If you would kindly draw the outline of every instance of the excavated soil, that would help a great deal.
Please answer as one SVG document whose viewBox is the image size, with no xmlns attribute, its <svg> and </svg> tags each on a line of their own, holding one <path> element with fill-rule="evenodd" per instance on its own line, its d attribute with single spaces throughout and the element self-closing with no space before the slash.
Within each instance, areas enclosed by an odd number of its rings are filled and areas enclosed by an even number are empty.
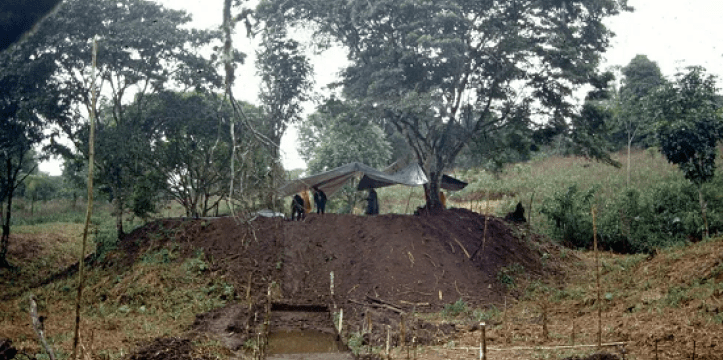
<svg viewBox="0 0 723 360">
<path fill-rule="evenodd" d="M 136 255 L 145 240 L 163 234 L 183 245 L 189 253 L 202 249 L 214 271 L 221 272 L 237 291 L 237 302 L 205 314 L 198 314 L 193 330 L 217 335 L 232 350 L 241 349 L 243 344 L 258 333 L 268 310 L 311 310 L 323 315 L 297 318 L 293 321 L 275 321 L 267 331 L 290 331 L 308 329 L 326 332 L 334 331 L 330 313 L 343 311 L 343 332 L 356 332 L 371 327 L 372 331 L 363 339 L 366 344 L 381 345 L 386 341 L 387 324 L 395 333 L 400 329 L 401 314 L 435 312 L 460 299 L 472 306 L 501 305 L 508 287 L 500 281 L 500 275 L 511 269 L 535 277 L 555 275 L 549 264 L 543 270 L 541 245 L 534 239 L 523 239 L 525 231 L 494 217 L 488 217 L 463 209 L 451 209 L 438 214 L 415 216 L 390 214 L 372 217 L 331 214 L 308 214 L 304 221 L 294 222 L 277 218 L 257 218 L 247 222 L 229 218 L 186 220 L 164 220 L 153 223 L 127 236 L 122 243 L 128 254 Z M 436 325 L 416 319 L 405 319 L 406 338 L 392 341 L 411 341 L 412 336 L 421 344 L 441 343 L 456 330 L 453 325 Z M 131 261 L 135 256 L 128 256 L 122 261 Z"/>
</svg>

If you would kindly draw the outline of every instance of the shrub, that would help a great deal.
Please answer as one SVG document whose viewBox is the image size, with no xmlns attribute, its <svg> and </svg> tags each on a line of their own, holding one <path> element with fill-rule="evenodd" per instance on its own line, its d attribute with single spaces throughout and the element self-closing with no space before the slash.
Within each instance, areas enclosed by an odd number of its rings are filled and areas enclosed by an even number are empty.
<svg viewBox="0 0 723 360">
<path fill-rule="evenodd" d="M 698 201 L 697 188 L 685 179 L 665 179 L 643 191 L 632 188 L 625 189 L 612 199 L 598 202 L 597 234 L 599 247 L 623 253 L 649 253 L 658 248 L 662 248 L 686 242 L 690 238 L 701 238 L 704 226 Z M 543 206 L 540 212 L 546 215 L 551 225 L 552 237 L 568 246 L 574 247 L 591 248 L 593 237 L 590 211 L 593 196 L 597 188 L 593 187 L 582 193 L 576 186 L 572 186 L 564 192 L 559 192 L 543 201 Z M 704 196 L 707 200 L 709 227 L 713 233 L 723 230 L 723 179 L 717 179 L 703 187 Z"/>
<path fill-rule="evenodd" d="M 592 228 L 591 207 L 594 195 L 598 188 L 594 186 L 584 192 L 580 192 L 576 185 L 571 185 L 566 191 L 555 193 L 552 198 L 548 198 L 544 200 L 540 212 L 548 217 L 548 219 L 552 224 L 552 232 L 553 237 L 559 240 L 564 244 L 568 246 L 586 248 L 592 246 L 593 235 Z"/>
<path fill-rule="evenodd" d="M 461 314 L 466 313 L 469 311 L 467 304 L 461 298 L 454 303 L 445 305 L 445 306 L 441 314 L 446 317 L 455 317 Z"/>
</svg>

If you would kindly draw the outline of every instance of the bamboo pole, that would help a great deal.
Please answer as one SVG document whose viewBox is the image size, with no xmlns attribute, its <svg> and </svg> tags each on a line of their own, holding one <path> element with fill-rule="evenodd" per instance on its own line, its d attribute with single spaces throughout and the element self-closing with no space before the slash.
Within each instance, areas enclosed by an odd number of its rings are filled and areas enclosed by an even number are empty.
<svg viewBox="0 0 723 360">
<path fill-rule="evenodd" d="M 532 346 L 524 347 L 526 346 L 503 348 L 498 348 L 488 347 L 487 350 L 490 351 L 519 351 L 528 350 L 532 351 L 537 350 L 549 350 L 566 349 L 581 348 L 598 347 L 598 344 L 583 344 L 579 345 L 563 345 L 541 346 Z M 627 344 L 627 342 L 613 342 L 609 343 L 604 343 L 600 345 L 604 347 L 621 346 Z M 465 350 L 472 351 L 479 349 L 475 347 L 463 346 L 451 348 L 454 350 Z"/>
<path fill-rule="evenodd" d="M 85 254 L 89 228 L 93 207 L 93 176 L 95 152 L 94 146 L 96 114 L 95 111 L 97 103 L 96 80 L 97 52 L 97 41 L 94 37 L 92 51 L 92 68 L 91 97 L 90 131 L 89 144 L 89 159 L 88 168 L 87 191 L 88 202 L 83 234 L 81 252 L 79 263 L 79 274 L 76 303 L 74 335 L 71 359 L 76 360 L 78 354 L 77 350 L 79 342 L 80 320 L 81 302 L 84 283 L 85 261 Z"/>
<path fill-rule="evenodd" d="M 602 306 L 600 294 L 600 275 L 599 258 L 597 238 L 596 223 L 596 208 L 594 205 L 591 210 L 592 214 L 593 230 L 595 259 L 596 277 L 597 299 L 596 303 L 598 307 L 598 322 L 597 341 L 598 347 L 601 347 L 602 341 L 601 343 L 602 331 L 601 320 Z"/>
</svg>

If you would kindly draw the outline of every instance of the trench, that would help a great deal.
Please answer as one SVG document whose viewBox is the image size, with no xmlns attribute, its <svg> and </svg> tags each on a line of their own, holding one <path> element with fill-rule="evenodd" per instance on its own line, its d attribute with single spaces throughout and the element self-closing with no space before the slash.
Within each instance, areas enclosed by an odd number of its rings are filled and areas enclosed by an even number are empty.
<svg viewBox="0 0 723 360">
<path fill-rule="evenodd" d="M 333 323 L 331 313 L 326 305 L 304 305 L 272 304 L 269 319 L 269 328 L 267 336 L 266 355 L 266 360 L 287 360 L 298 359 L 321 360 L 351 360 L 353 357 L 347 347 L 340 341 Z"/>
</svg>

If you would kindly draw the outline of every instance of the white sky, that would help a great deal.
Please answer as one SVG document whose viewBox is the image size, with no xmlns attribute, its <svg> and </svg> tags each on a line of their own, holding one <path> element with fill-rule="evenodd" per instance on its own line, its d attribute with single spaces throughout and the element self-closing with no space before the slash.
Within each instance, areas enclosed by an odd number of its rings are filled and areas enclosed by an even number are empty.
<svg viewBox="0 0 723 360">
<path fill-rule="evenodd" d="M 647 55 L 649 59 L 658 63 L 664 76 L 671 77 L 686 66 L 699 65 L 704 67 L 711 73 L 723 78 L 723 23 L 721 19 L 723 4 L 722 0 L 629 0 L 629 4 L 635 8 L 634 13 L 625 13 L 606 21 L 609 28 L 616 33 L 606 54 L 603 68 L 616 65 L 625 66 L 638 54 Z M 245 30 L 241 24 L 234 39 L 234 47 L 248 55 L 246 64 L 238 69 L 235 90 L 236 97 L 253 103 L 257 102 L 256 94 L 259 82 L 255 75 L 253 42 L 245 37 Z M 167 7 L 185 10 L 194 16 L 192 26 L 199 28 L 215 28 L 221 24 L 223 0 L 156 0 Z M 311 59 L 316 73 L 316 84 L 319 89 L 333 80 L 344 60 L 344 52 L 338 48 Z M 296 130 L 292 127 L 282 139 L 282 152 L 284 167 L 288 169 L 305 167 L 296 150 Z M 59 162 L 41 163 L 40 170 L 56 175 L 60 175 Z M 306 109 L 313 110 L 311 103 Z"/>
</svg>

